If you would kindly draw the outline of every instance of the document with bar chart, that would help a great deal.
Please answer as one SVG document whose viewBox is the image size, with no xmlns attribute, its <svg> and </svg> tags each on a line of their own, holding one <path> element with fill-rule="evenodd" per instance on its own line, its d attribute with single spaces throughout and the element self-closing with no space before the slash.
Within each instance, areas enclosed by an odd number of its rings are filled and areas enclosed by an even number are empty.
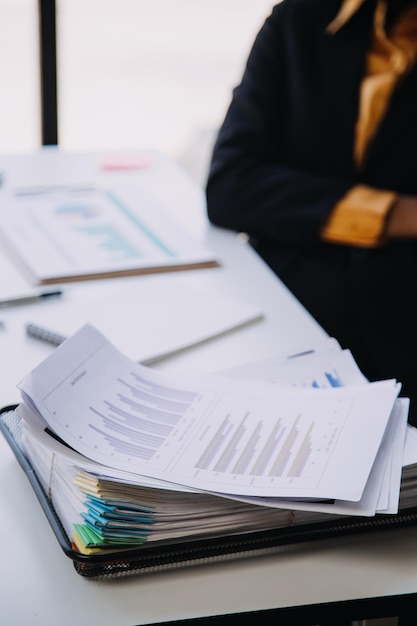
<svg viewBox="0 0 417 626">
<path fill-rule="evenodd" d="M 175 221 L 137 186 L 127 185 L 112 189 L 104 189 L 86 185 L 58 185 L 26 189 L 2 198 L 0 235 L 4 245 L 14 259 L 25 269 L 36 284 L 45 284 L 95 278 L 217 266 L 213 253 L 196 241 Z"/>
<path fill-rule="evenodd" d="M 24 401 L 34 407 L 47 426 L 71 447 L 86 457 L 108 467 L 215 493 L 273 498 L 324 498 L 357 501 L 361 498 L 382 442 L 399 390 L 395 381 L 385 381 L 351 388 L 337 387 L 322 389 L 281 389 L 265 383 L 210 377 L 174 377 L 132 362 L 116 349 L 96 329 L 87 325 L 66 341 L 19 384 Z"/>
</svg>

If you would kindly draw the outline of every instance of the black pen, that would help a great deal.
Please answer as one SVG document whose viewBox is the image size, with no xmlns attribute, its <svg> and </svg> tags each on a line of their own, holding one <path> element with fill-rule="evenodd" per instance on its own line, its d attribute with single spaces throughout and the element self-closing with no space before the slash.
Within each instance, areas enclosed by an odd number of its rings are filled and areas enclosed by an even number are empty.
<svg viewBox="0 0 417 626">
<path fill-rule="evenodd" d="M 6 299 L 0 301 L 0 308 L 11 306 L 21 305 L 34 303 L 40 301 L 51 298 L 60 297 L 63 293 L 60 289 L 55 291 L 45 292 L 24 296 L 19 296 Z"/>
</svg>

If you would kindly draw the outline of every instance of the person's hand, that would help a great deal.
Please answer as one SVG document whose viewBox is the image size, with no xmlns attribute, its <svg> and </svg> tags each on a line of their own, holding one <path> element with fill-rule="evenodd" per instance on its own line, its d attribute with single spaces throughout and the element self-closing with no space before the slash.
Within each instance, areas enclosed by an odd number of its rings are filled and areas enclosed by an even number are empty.
<svg viewBox="0 0 417 626">
<path fill-rule="evenodd" d="M 417 238 L 417 196 L 399 196 L 389 212 L 385 230 L 385 236 L 389 239 Z"/>
</svg>

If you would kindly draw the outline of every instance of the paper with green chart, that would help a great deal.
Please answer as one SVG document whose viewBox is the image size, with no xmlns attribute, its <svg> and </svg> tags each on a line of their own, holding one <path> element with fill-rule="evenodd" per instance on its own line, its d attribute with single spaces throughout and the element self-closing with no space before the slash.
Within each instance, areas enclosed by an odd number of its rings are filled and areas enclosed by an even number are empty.
<svg viewBox="0 0 417 626">
<path fill-rule="evenodd" d="M 20 265 L 34 284 L 51 284 L 70 281 L 185 269 L 211 267 L 219 265 L 213 253 L 194 238 L 173 218 L 138 186 L 125 184 L 110 188 L 88 184 L 74 183 L 65 185 L 48 185 L 25 188 L 6 193 L 2 196 L 0 206 L 1 219 L 0 236 L 12 259 Z"/>
</svg>

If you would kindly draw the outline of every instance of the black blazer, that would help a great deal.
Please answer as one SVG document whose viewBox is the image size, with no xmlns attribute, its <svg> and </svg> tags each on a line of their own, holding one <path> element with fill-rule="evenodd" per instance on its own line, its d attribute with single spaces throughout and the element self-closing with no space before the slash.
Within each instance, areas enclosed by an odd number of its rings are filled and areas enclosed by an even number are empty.
<svg viewBox="0 0 417 626">
<path fill-rule="evenodd" d="M 337 201 L 353 186 L 360 183 L 405 194 L 417 195 L 417 66 L 404 78 L 394 95 L 389 109 L 359 171 L 353 166 L 354 128 L 358 113 L 359 90 L 371 34 L 375 0 L 367 0 L 354 17 L 333 36 L 324 31 L 340 9 L 341 0 L 284 0 L 274 8 L 255 41 L 240 85 L 234 90 L 231 104 L 215 144 L 207 187 L 208 218 L 217 225 L 248 233 L 261 255 L 326 329 L 345 343 L 362 346 L 364 368 L 371 378 L 390 376 L 405 380 L 417 379 L 417 260 L 417 242 L 400 241 L 372 250 L 324 243 L 319 238 L 320 228 Z"/>
</svg>

